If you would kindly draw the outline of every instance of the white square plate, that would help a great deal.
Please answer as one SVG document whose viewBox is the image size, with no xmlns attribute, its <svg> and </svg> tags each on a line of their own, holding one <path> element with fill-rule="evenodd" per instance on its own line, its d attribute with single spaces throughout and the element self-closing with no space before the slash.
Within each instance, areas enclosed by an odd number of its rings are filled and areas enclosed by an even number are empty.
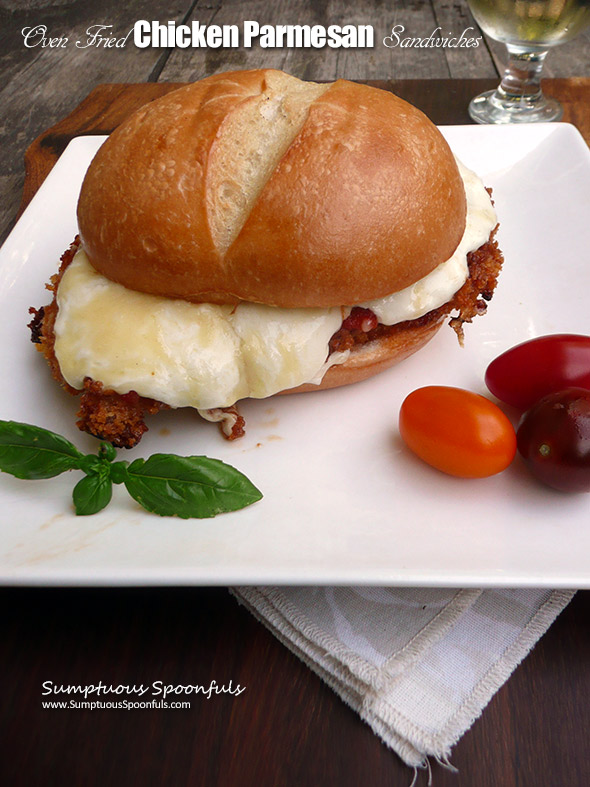
<svg viewBox="0 0 590 787">
<path fill-rule="evenodd" d="M 248 435 L 232 444 L 221 439 L 216 428 L 189 411 L 165 412 L 152 419 L 141 444 L 124 458 L 147 456 L 157 451 L 209 455 L 236 465 L 264 492 L 264 499 L 250 508 L 210 520 L 180 520 L 145 514 L 118 486 L 108 508 L 96 516 L 75 518 L 71 506 L 71 491 L 79 474 L 66 474 L 49 481 L 26 482 L 4 475 L 0 478 L 0 577 L 4 583 L 53 584 L 303 584 L 362 583 L 416 586 L 505 586 L 590 587 L 590 495 L 563 495 L 535 483 L 518 460 L 505 472 L 491 479 L 469 481 L 450 478 L 422 464 L 405 450 L 396 431 L 401 400 L 413 389 L 429 384 L 450 384 L 485 394 L 483 376 L 487 364 L 505 349 L 528 338 L 551 332 L 590 333 L 588 298 L 590 287 L 590 152 L 573 126 L 549 124 L 514 127 L 448 127 L 441 129 L 457 155 L 492 187 L 501 224 L 498 237 L 507 261 L 488 314 L 466 327 L 466 347 L 460 350 L 454 332 L 445 326 L 426 348 L 397 367 L 363 383 L 337 390 L 242 403 Z M 67 148 L 0 251 L 1 418 L 35 423 L 66 435 L 82 449 L 95 450 L 97 442 L 74 427 L 77 402 L 52 382 L 45 362 L 29 342 L 27 308 L 49 302 L 44 286 L 76 232 L 75 206 L 84 171 L 103 138 L 81 136 Z"/>
</svg>

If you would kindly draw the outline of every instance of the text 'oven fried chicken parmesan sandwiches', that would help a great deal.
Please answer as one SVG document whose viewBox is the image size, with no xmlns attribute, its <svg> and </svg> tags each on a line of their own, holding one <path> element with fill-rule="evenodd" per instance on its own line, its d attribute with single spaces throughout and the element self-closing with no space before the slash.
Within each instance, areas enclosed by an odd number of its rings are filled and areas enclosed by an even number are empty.
<svg viewBox="0 0 590 787">
<path fill-rule="evenodd" d="M 207 419 L 221 421 L 226 437 L 240 436 L 244 423 L 234 406 L 240 399 L 332 387 L 359 381 L 399 361 L 426 344 L 449 314 L 456 329 L 482 311 L 492 294 L 502 259 L 494 238 L 497 221 L 491 199 L 480 179 L 457 161 L 439 131 L 420 111 L 388 92 L 342 80 L 329 84 L 306 83 L 274 69 L 219 74 L 178 90 L 140 109 L 113 132 L 94 158 L 85 177 L 78 204 L 79 235 L 51 283 L 53 303 L 37 311 L 31 323 L 33 338 L 47 357 L 56 378 L 72 393 L 82 393 L 78 426 L 119 446 L 133 446 L 145 431 L 144 416 L 165 407 L 194 407 Z"/>
</svg>

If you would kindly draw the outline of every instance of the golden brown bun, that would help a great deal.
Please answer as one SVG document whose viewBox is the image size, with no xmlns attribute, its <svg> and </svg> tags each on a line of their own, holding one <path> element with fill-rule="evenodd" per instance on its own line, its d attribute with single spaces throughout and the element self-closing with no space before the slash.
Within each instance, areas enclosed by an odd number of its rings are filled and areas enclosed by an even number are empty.
<svg viewBox="0 0 590 787">
<path fill-rule="evenodd" d="M 113 132 L 96 156 L 86 175 L 77 208 L 82 244 L 96 270 L 134 290 L 199 302 L 255 301 L 284 307 L 333 306 L 359 303 L 395 292 L 423 277 L 451 255 L 463 234 L 466 210 L 464 189 L 453 155 L 436 127 L 420 111 L 388 92 L 342 80 L 326 86 L 303 82 L 278 71 L 262 70 L 219 74 L 175 91 L 142 108 Z"/>
<path fill-rule="evenodd" d="M 346 362 L 329 368 L 320 385 L 306 384 L 279 393 L 283 394 L 309 392 L 352 384 L 368 378 L 400 362 L 420 349 L 432 339 L 444 322 L 446 315 L 442 314 L 433 320 L 422 324 L 409 324 L 398 332 L 355 347 Z"/>
</svg>

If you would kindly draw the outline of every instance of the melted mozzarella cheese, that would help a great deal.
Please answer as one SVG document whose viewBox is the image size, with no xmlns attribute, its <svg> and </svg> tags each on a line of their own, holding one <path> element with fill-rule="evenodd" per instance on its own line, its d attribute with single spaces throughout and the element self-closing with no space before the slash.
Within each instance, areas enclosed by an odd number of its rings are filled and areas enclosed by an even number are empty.
<svg viewBox="0 0 590 787">
<path fill-rule="evenodd" d="M 414 284 L 389 296 L 362 304 L 373 311 L 381 324 L 392 325 L 407 320 L 416 319 L 441 306 L 449 301 L 465 282 L 468 276 L 467 254 L 477 249 L 488 240 L 491 231 L 497 223 L 497 217 L 489 195 L 479 177 L 457 160 L 458 167 L 465 186 L 467 207 L 465 228 L 463 236 L 456 250 L 448 260 L 442 263 L 429 274 Z"/>
<path fill-rule="evenodd" d="M 55 325 L 55 353 L 65 380 L 76 389 L 81 389 L 87 376 L 122 394 L 132 390 L 175 407 L 189 406 L 204 409 L 230 406 L 244 397 L 263 398 L 313 379 L 325 365 L 329 340 L 342 323 L 342 309 L 282 309 L 242 302 L 238 307 L 193 303 L 154 296 L 130 290 L 105 278 L 92 267 L 84 251 L 79 251 L 62 276 L 57 295 L 58 313 Z M 329 365 L 342 362 L 346 359 L 339 355 Z"/>
<path fill-rule="evenodd" d="M 230 406 L 245 397 L 262 398 L 308 382 L 319 384 L 329 367 L 346 361 L 349 352 L 328 354 L 328 342 L 352 307 L 321 309 L 284 309 L 243 302 L 236 307 L 207 304 L 196 304 L 132 291 L 100 275 L 91 265 L 81 249 L 64 273 L 57 292 L 58 312 L 55 325 L 55 352 L 64 379 L 74 388 L 82 389 L 85 376 L 102 382 L 104 386 L 122 394 L 133 391 L 176 407 L 188 406 L 203 410 Z M 390 325 L 419 317 L 447 302 L 463 284 L 468 276 L 467 253 L 484 244 L 497 221 L 491 201 L 479 177 L 458 163 L 468 199 L 465 234 L 452 257 L 414 285 L 391 295 L 362 305 L 372 309 L 381 323 Z"/>
</svg>

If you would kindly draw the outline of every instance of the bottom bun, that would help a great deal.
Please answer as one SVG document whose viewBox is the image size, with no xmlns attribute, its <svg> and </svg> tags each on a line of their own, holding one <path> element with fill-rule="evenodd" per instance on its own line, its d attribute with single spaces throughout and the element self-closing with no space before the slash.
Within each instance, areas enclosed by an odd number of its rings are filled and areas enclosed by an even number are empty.
<svg viewBox="0 0 590 787">
<path fill-rule="evenodd" d="M 281 391 L 279 395 L 295 393 L 310 392 L 352 384 L 361 381 L 379 373 L 405 359 L 420 349 L 430 341 L 443 324 L 446 315 L 443 313 L 435 319 L 421 324 L 409 325 L 403 329 L 353 348 L 349 357 L 345 363 L 330 367 L 319 385 L 307 383 L 291 389 Z"/>
</svg>

